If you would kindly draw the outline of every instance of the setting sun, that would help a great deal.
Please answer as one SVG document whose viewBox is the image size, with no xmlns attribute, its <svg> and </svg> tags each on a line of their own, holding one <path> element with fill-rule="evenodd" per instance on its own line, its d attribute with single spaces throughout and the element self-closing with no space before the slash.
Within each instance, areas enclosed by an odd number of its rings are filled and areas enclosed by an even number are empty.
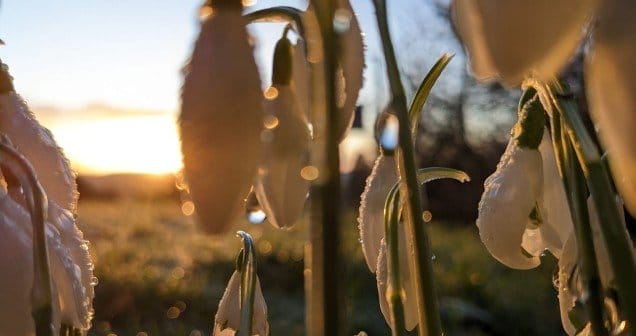
<svg viewBox="0 0 636 336">
<path fill-rule="evenodd" d="M 81 173 L 102 174 L 122 172 L 147 173 L 153 174 L 174 173 L 180 169 L 181 163 L 177 130 L 173 117 L 169 115 L 138 116 L 71 121 L 50 125 L 51 129 L 60 145 L 65 151 L 76 170 Z"/>
</svg>

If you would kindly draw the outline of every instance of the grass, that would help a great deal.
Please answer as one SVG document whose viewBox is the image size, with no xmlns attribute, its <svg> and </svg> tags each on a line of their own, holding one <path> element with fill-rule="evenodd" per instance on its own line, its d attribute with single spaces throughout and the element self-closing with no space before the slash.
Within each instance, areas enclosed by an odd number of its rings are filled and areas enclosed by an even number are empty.
<svg viewBox="0 0 636 336">
<path fill-rule="evenodd" d="M 88 335 L 183 335 L 187 336 L 210 335 L 217 305 L 234 266 L 234 259 L 240 247 L 240 240 L 231 234 L 216 239 L 199 233 L 192 219 L 182 215 L 178 205 L 171 201 L 123 201 L 82 201 L 79 210 L 79 224 L 89 240 L 99 283 L 96 289 L 94 325 Z M 444 313 L 444 325 L 448 335 L 562 335 L 555 291 L 550 280 L 556 267 L 552 257 L 546 257 L 541 267 L 532 271 L 514 271 L 501 266 L 487 254 L 474 227 L 450 223 L 437 223 L 429 227 L 435 255 L 434 270 Z M 252 225 L 243 223 L 236 227 L 252 233 L 260 254 L 258 272 L 268 306 L 272 335 L 304 335 L 303 253 L 305 233 L 302 224 L 290 231 L 277 231 L 268 224 Z M 347 287 L 348 330 L 353 334 L 363 330 L 370 335 L 386 335 L 390 332 L 379 310 L 374 276 L 366 269 L 359 246 L 354 212 L 346 214 L 344 232 L 346 244 L 343 248 L 348 268 L 342 278 Z"/>
</svg>

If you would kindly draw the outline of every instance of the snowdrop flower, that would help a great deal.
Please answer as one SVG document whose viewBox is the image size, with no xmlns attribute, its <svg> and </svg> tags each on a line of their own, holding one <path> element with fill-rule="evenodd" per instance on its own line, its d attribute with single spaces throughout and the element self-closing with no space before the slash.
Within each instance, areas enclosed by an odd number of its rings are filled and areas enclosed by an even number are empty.
<svg viewBox="0 0 636 336">
<path fill-rule="evenodd" d="M 215 336 L 234 336 L 240 327 L 240 297 L 241 273 L 235 271 L 231 277 L 219 305 L 215 318 L 215 324 L 213 334 Z M 262 292 L 259 280 L 257 277 L 255 286 L 252 323 L 252 333 L 249 335 L 269 336 L 269 325 L 267 319 L 267 307 Z"/>
<path fill-rule="evenodd" d="M 231 229 L 233 221 L 240 212 L 242 201 L 248 193 L 258 165 L 260 144 L 259 136 L 262 126 L 262 96 L 257 69 L 253 57 L 253 52 L 245 29 L 246 21 L 241 12 L 242 6 L 240 0 L 219 0 L 213 2 L 212 14 L 204 20 L 189 63 L 185 70 L 185 78 L 182 95 L 182 107 L 179 120 L 185 177 L 195 205 L 200 224 L 206 232 L 214 234 L 224 233 Z"/>
<path fill-rule="evenodd" d="M 0 131 L 9 137 L 14 147 L 30 162 L 37 173 L 38 179 L 45 190 L 48 198 L 63 208 L 75 213 L 78 195 L 75 179 L 75 174 L 70 167 L 69 162 L 55 142 L 51 133 L 39 123 L 22 98 L 15 92 L 7 66 L 0 63 Z"/>
<path fill-rule="evenodd" d="M 55 329 L 59 330 L 61 324 L 70 325 L 84 333 L 90 328 L 93 312 L 92 308 L 95 280 L 87 244 L 74 219 L 78 195 L 74 175 L 65 156 L 55 142 L 50 132 L 39 124 L 22 98 L 14 91 L 11 78 L 4 63 L 0 71 L 0 130 L 31 165 L 48 198 L 47 219 L 45 230 L 48 244 L 53 305 L 53 321 Z M 22 189 L 12 171 L 3 165 L 2 187 L 0 191 L 0 216 L 1 244 L 8 252 L 0 254 L 0 266 L 2 273 L 13 275 L 0 280 L 0 302 L 13 302 L 0 316 L 0 335 L 26 335 L 34 333 L 34 325 L 31 313 L 31 290 L 34 279 L 32 223 L 29 214 L 25 208 Z"/>
<path fill-rule="evenodd" d="M 520 269 L 529 269 L 540 265 L 539 255 L 548 248 L 556 257 L 560 256 L 563 243 L 573 226 L 569 215 L 563 214 L 570 212 L 562 183 L 558 174 L 550 140 L 544 129 L 544 117 L 539 98 L 535 95 L 522 106 L 518 123 L 514 126 L 514 133 L 495 171 L 484 183 L 484 192 L 480 202 L 477 223 L 482 241 L 494 258 L 510 267 Z"/>
<path fill-rule="evenodd" d="M 508 84 L 518 84 L 527 76 L 533 76 L 541 81 L 549 80 L 561 70 L 584 36 L 590 22 L 594 22 L 592 29 L 593 44 L 586 58 L 585 84 L 590 106 L 590 111 L 605 149 L 610 153 L 610 165 L 617 186 L 630 212 L 636 214 L 636 155 L 636 133 L 632 130 L 636 122 L 636 81 L 636 66 L 633 61 L 636 57 L 636 23 L 633 19 L 633 14 L 636 10 L 636 2 L 628 0 L 544 0 L 534 1 L 512 0 L 455 0 L 453 12 L 455 25 L 469 52 L 472 66 L 479 79 L 499 79 Z"/>
<path fill-rule="evenodd" d="M 353 123 L 358 95 L 363 83 L 364 57 L 364 48 L 363 37 L 358 20 L 349 1 L 342 1 L 343 6 L 335 11 L 334 27 L 340 40 L 339 45 L 342 49 L 339 54 L 339 63 L 337 64 L 335 90 L 336 88 L 336 105 L 343 110 L 335 129 L 341 141 L 346 137 Z M 319 26 L 315 18 L 313 6 L 311 4 L 305 12 L 303 19 L 306 23 L 309 33 L 305 42 L 311 55 L 305 56 L 313 61 L 322 61 L 322 43 L 320 39 L 311 36 L 317 36 L 320 32 L 310 30 Z M 311 78 L 300 70 L 296 76 L 299 82 Z M 313 120 L 317 136 L 323 133 L 322 126 Z M 309 70 L 306 66 L 299 64 L 294 68 Z M 308 96 L 300 91 L 299 96 L 303 98 Z M 310 104 L 301 103 L 302 107 Z M 323 76 L 321 73 L 311 75 Z M 307 84 L 299 84 L 301 88 Z"/>
<path fill-rule="evenodd" d="M 81 233 L 74 224 L 73 216 L 67 211 L 50 202 L 49 219 L 46 224 L 46 239 L 48 244 L 53 305 L 53 321 L 56 332 L 60 329 L 61 324 L 73 325 L 84 333 L 89 329 L 92 316 L 92 300 L 94 296 L 92 267 L 86 244 Z M 7 190 L 3 189 L 0 192 L 0 245 L 4 250 L 0 255 L 0 270 L 5 276 L 0 279 L 0 302 L 8 303 L 0 314 L 0 335 L 34 335 L 35 327 L 31 313 L 31 293 L 34 277 L 32 224 L 29 213 L 17 202 L 8 195 Z"/>
<path fill-rule="evenodd" d="M 295 88 L 291 82 L 292 60 L 292 45 L 284 35 L 277 44 L 274 57 L 273 84 L 270 89 L 278 94 L 264 102 L 265 118 L 265 125 L 266 129 L 263 134 L 263 160 L 254 187 L 259 202 L 263 207 L 269 221 L 275 226 L 281 228 L 289 228 L 301 217 L 310 184 L 308 180 L 303 179 L 300 172 L 307 162 L 310 137 L 308 126 L 296 96 Z"/>
<path fill-rule="evenodd" d="M 390 190 L 398 180 L 395 157 L 392 155 L 385 155 L 382 151 L 377 158 L 370 174 L 366 180 L 365 189 L 361 196 L 359 215 L 357 219 L 359 228 L 363 254 L 367 264 L 372 273 L 376 273 L 382 240 L 384 236 L 384 211 L 386 199 Z"/>
</svg>

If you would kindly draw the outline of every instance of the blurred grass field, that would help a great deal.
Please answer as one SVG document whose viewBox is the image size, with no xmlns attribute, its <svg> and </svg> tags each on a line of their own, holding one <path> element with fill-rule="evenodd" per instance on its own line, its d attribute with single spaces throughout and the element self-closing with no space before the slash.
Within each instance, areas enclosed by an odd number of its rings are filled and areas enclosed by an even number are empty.
<svg viewBox="0 0 636 336">
<path fill-rule="evenodd" d="M 79 224 L 91 246 L 96 275 L 99 279 L 94 306 L 96 313 L 90 335 L 144 336 L 149 335 L 211 335 L 215 311 L 234 266 L 234 259 L 241 246 L 240 240 L 231 234 L 218 238 L 212 238 L 199 233 L 192 219 L 183 215 L 176 201 L 117 200 L 113 201 L 81 201 L 79 209 Z M 444 313 L 445 335 L 562 335 L 555 289 L 551 280 L 556 267 L 553 257 L 546 256 L 542 265 L 534 271 L 515 271 L 502 266 L 489 256 L 480 241 L 474 225 L 434 222 L 429 229 L 435 257 L 434 270 Z M 252 225 L 245 223 L 236 228 L 251 232 L 256 241 L 259 253 L 258 272 L 268 307 L 272 335 L 304 335 L 303 251 L 306 236 L 303 222 L 291 231 L 277 231 L 268 224 Z M 358 241 L 356 213 L 350 211 L 343 222 L 345 270 L 342 279 L 347 289 L 346 305 L 348 330 L 351 335 L 364 329 L 369 335 L 388 335 L 389 331 L 379 309 L 374 275 L 366 268 Z M 483 317 L 481 322 L 464 318 L 470 314 Z"/>
</svg>

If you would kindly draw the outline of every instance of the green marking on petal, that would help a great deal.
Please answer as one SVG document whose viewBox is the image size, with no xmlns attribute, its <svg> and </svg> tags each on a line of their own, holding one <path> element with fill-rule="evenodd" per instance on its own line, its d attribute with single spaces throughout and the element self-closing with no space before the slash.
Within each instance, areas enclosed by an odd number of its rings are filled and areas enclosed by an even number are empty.
<svg viewBox="0 0 636 336">
<path fill-rule="evenodd" d="M 535 149 L 539 147 L 542 139 L 546 121 L 545 111 L 537 94 L 527 101 L 519 111 L 519 118 L 513 129 L 513 137 L 517 142 L 520 147 Z M 525 94 L 522 98 L 526 98 Z"/>
</svg>

